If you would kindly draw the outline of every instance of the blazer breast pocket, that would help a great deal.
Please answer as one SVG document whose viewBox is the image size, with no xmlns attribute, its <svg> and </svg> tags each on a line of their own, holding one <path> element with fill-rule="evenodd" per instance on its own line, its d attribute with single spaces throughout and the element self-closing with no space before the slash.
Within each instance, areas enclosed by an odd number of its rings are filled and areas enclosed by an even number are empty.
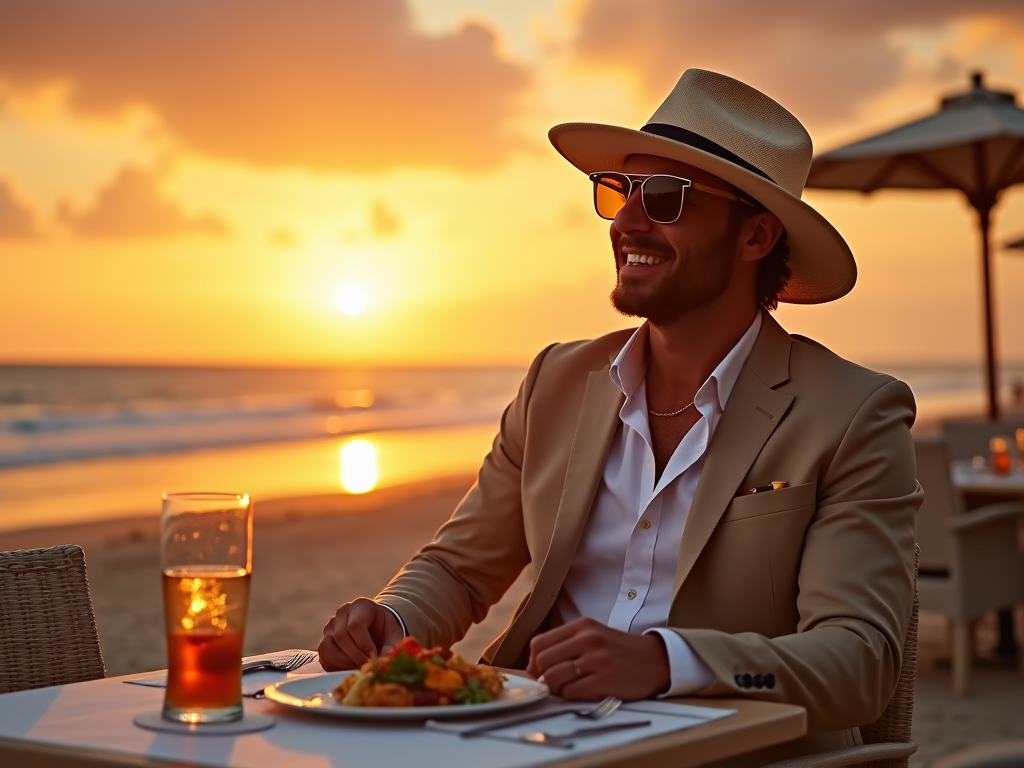
<svg viewBox="0 0 1024 768">
<path fill-rule="evenodd" d="M 764 516 L 814 506 L 816 502 L 816 481 L 808 483 L 760 493 L 734 497 L 720 520 L 720 524 Z"/>
</svg>

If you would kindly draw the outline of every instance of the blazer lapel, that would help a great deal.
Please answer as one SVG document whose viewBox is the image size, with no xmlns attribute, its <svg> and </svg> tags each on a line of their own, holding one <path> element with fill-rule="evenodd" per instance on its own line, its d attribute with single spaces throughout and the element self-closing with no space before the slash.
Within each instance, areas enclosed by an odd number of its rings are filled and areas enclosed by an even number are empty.
<svg viewBox="0 0 1024 768">
<path fill-rule="evenodd" d="M 551 542 L 540 566 L 532 593 L 522 611 L 509 629 L 493 657 L 492 663 L 497 666 L 507 666 L 516 661 L 526 643 L 550 611 L 565 578 L 581 537 L 602 477 L 609 449 L 619 422 L 619 411 L 625 396 L 610 380 L 607 368 L 590 373 L 570 451 L 563 487 L 557 510 Z"/>
<path fill-rule="evenodd" d="M 731 395 L 714 434 L 694 497 L 682 539 L 673 590 L 674 599 L 758 454 L 791 405 L 793 397 L 773 389 L 789 379 L 789 356 L 792 339 L 766 311 L 762 328 L 754 347 Z"/>
</svg>

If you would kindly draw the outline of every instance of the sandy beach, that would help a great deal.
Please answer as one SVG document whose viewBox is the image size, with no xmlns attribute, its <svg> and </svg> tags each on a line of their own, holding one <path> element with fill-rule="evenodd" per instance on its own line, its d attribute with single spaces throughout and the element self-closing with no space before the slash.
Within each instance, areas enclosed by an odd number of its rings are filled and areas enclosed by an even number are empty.
<svg viewBox="0 0 1024 768">
<path fill-rule="evenodd" d="M 316 648 L 324 624 L 339 604 L 362 595 L 373 596 L 447 517 L 472 483 L 472 476 L 461 475 L 385 488 L 362 495 L 330 494 L 257 503 L 251 608 L 244 652 L 254 654 L 292 647 Z M 153 516 L 0 533 L 0 549 L 32 548 L 72 542 L 84 547 L 101 641 L 108 676 L 164 668 L 165 651 L 158 577 L 158 518 Z M 1024 674 L 1016 670 L 975 669 L 970 698 L 956 701 L 951 694 L 945 619 L 926 612 L 921 621 L 919 671 L 914 730 L 920 749 L 910 765 L 923 768 L 939 756 L 972 744 L 999 739 L 1024 738 Z M 474 626 L 455 650 L 473 658 L 502 630 L 528 586 L 522 577 L 481 624 Z M 977 645 L 981 652 L 995 644 L 994 620 L 979 623 Z M 1017 611 L 1018 637 L 1024 637 L 1024 611 Z"/>
<path fill-rule="evenodd" d="M 288 647 L 316 648 L 324 624 L 340 604 L 359 596 L 374 596 L 447 518 L 473 482 L 473 476 L 461 475 L 386 488 L 361 495 L 334 494 L 256 503 L 251 603 L 244 653 L 256 654 Z M 0 549 L 23 549 L 75 542 L 85 549 L 90 584 L 106 667 L 110 676 L 162 668 L 166 665 L 159 577 L 158 516 L 141 517 L 0 533 Z M 525 590 L 518 584 L 457 647 L 465 655 L 475 657 L 504 626 Z"/>
</svg>

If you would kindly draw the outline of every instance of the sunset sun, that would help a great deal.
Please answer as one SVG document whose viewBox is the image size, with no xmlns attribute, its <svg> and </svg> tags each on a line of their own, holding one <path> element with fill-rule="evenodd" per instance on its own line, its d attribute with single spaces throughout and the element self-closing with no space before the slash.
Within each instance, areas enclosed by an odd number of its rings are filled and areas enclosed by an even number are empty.
<svg viewBox="0 0 1024 768">
<path fill-rule="evenodd" d="M 334 292 L 334 303 L 337 309 L 342 313 L 349 316 L 356 316 L 361 314 L 367 309 L 370 299 L 369 293 L 364 286 L 356 284 L 344 284 Z"/>
</svg>

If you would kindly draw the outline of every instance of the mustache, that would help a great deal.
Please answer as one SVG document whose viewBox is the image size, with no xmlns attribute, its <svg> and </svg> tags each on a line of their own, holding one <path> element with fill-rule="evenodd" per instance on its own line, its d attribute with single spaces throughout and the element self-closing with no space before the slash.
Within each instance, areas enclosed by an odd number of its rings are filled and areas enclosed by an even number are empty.
<svg viewBox="0 0 1024 768">
<path fill-rule="evenodd" d="M 651 255 L 662 256 L 667 259 L 672 259 L 675 255 L 674 251 L 662 242 L 651 238 L 623 235 L 615 244 L 613 249 L 616 257 L 623 255 L 626 248 L 634 249 Z"/>
</svg>

